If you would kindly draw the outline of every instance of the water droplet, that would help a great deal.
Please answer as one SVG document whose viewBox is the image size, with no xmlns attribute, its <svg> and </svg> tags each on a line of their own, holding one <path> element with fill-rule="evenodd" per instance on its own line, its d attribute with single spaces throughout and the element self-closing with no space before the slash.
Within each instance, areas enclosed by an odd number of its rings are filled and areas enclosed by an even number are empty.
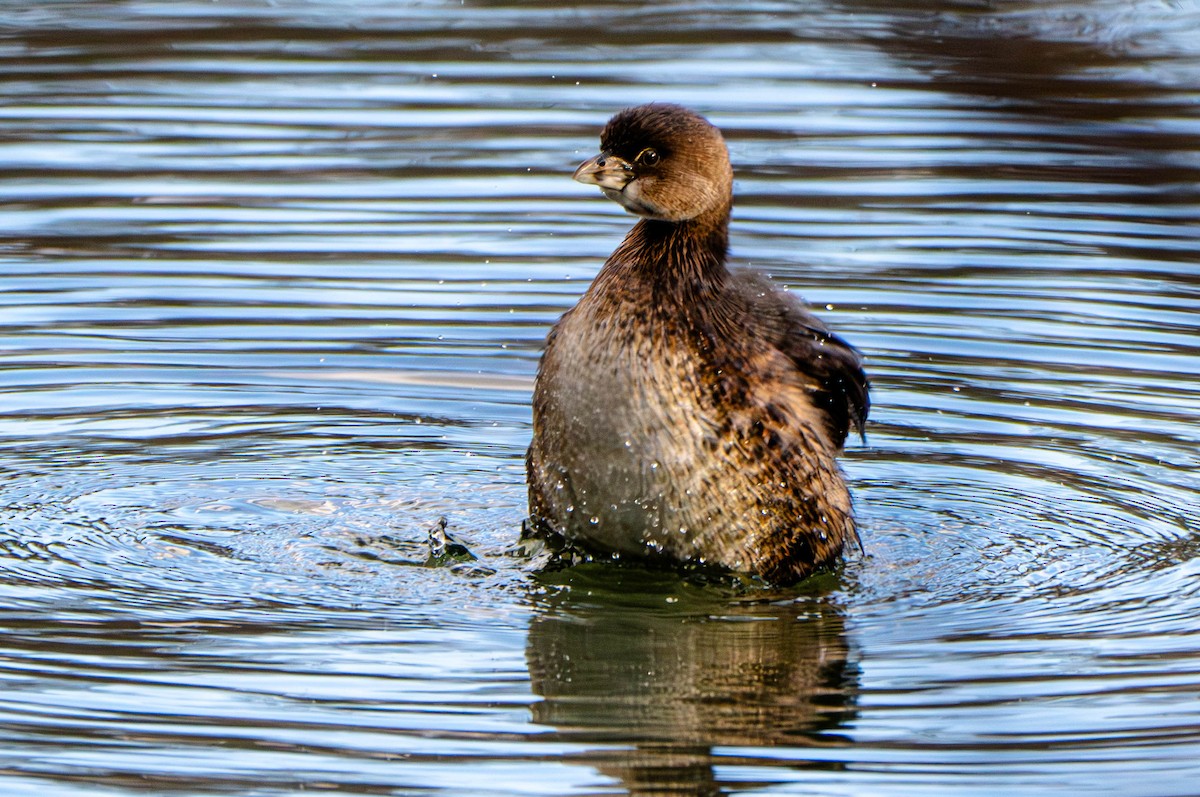
<svg viewBox="0 0 1200 797">
<path fill-rule="evenodd" d="M 599 522 L 599 518 L 596 516 L 591 516 L 589 519 L 589 523 L 592 525 L 597 525 Z"/>
</svg>

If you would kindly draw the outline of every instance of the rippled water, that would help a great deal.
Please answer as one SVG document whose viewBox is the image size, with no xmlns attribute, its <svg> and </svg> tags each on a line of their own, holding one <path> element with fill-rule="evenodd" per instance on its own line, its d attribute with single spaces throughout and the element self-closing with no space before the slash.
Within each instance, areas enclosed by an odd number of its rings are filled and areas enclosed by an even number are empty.
<svg viewBox="0 0 1200 797">
<path fill-rule="evenodd" d="M 0 5 L 0 789 L 5 794 L 725 794 L 1197 794 L 1200 770 L 1200 10 L 1193 0 L 1062 2 L 579 3 L 560 10 L 529 2 L 129 1 Z M 867 355 L 875 406 L 866 444 L 846 454 L 867 554 L 791 591 L 749 592 L 604 565 L 539 577 L 505 552 L 525 512 L 522 456 L 529 437 L 529 392 L 541 341 L 631 223 L 617 207 L 568 178 L 614 110 L 651 99 L 692 104 L 726 130 L 737 172 L 734 253 L 802 294 Z M 425 535 L 442 515 L 479 559 L 430 567 Z"/>
</svg>

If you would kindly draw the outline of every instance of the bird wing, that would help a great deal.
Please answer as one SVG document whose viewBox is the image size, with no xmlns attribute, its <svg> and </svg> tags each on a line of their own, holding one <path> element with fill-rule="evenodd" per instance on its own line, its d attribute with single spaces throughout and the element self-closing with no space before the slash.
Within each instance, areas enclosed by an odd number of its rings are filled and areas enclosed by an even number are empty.
<svg viewBox="0 0 1200 797">
<path fill-rule="evenodd" d="M 823 412 L 829 436 L 840 448 L 852 426 L 865 441 L 865 423 L 869 410 L 869 381 L 862 367 L 862 358 L 857 350 L 833 333 L 792 294 L 778 287 L 767 277 L 751 270 L 734 271 L 731 287 L 745 309 L 745 322 L 755 333 L 787 357 L 807 379 L 813 404 Z"/>
</svg>

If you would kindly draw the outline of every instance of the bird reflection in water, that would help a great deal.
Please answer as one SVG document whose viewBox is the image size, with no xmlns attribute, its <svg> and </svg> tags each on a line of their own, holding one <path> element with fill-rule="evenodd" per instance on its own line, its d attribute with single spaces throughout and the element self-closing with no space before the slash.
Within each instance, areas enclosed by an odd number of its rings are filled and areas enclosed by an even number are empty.
<svg viewBox="0 0 1200 797">
<path fill-rule="evenodd" d="M 753 766 L 758 759 L 753 753 L 714 752 L 714 748 L 797 748 L 795 767 L 835 768 L 837 764 L 807 759 L 802 748 L 839 746 L 847 742 L 836 732 L 853 716 L 858 669 L 846 637 L 842 612 L 826 595 L 751 597 L 689 584 L 669 575 L 586 566 L 556 576 L 568 586 L 543 598 L 529 631 L 526 655 L 534 693 L 542 699 L 532 707 L 534 722 L 556 729 L 560 741 L 598 746 L 573 759 L 619 781 L 630 795 L 718 795 L 746 787 L 728 767 Z M 782 774 L 776 757 L 770 771 Z"/>
</svg>

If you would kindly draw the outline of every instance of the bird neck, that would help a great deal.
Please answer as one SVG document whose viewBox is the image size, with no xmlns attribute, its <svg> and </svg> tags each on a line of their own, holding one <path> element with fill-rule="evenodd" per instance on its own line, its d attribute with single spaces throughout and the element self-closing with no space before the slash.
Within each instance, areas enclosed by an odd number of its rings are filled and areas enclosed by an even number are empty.
<svg viewBox="0 0 1200 797">
<path fill-rule="evenodd" d="M 642 219 L 631 230 L 609 260 L 609 264 L 616 265 L 629 276 L 635 275 L 664 288 L 686 291 L 722 286 L 729 275 L 725 264 L 728 248 L 729 207 L 725 206 L 687 221 L 671 222 Z"/>
</svg>

